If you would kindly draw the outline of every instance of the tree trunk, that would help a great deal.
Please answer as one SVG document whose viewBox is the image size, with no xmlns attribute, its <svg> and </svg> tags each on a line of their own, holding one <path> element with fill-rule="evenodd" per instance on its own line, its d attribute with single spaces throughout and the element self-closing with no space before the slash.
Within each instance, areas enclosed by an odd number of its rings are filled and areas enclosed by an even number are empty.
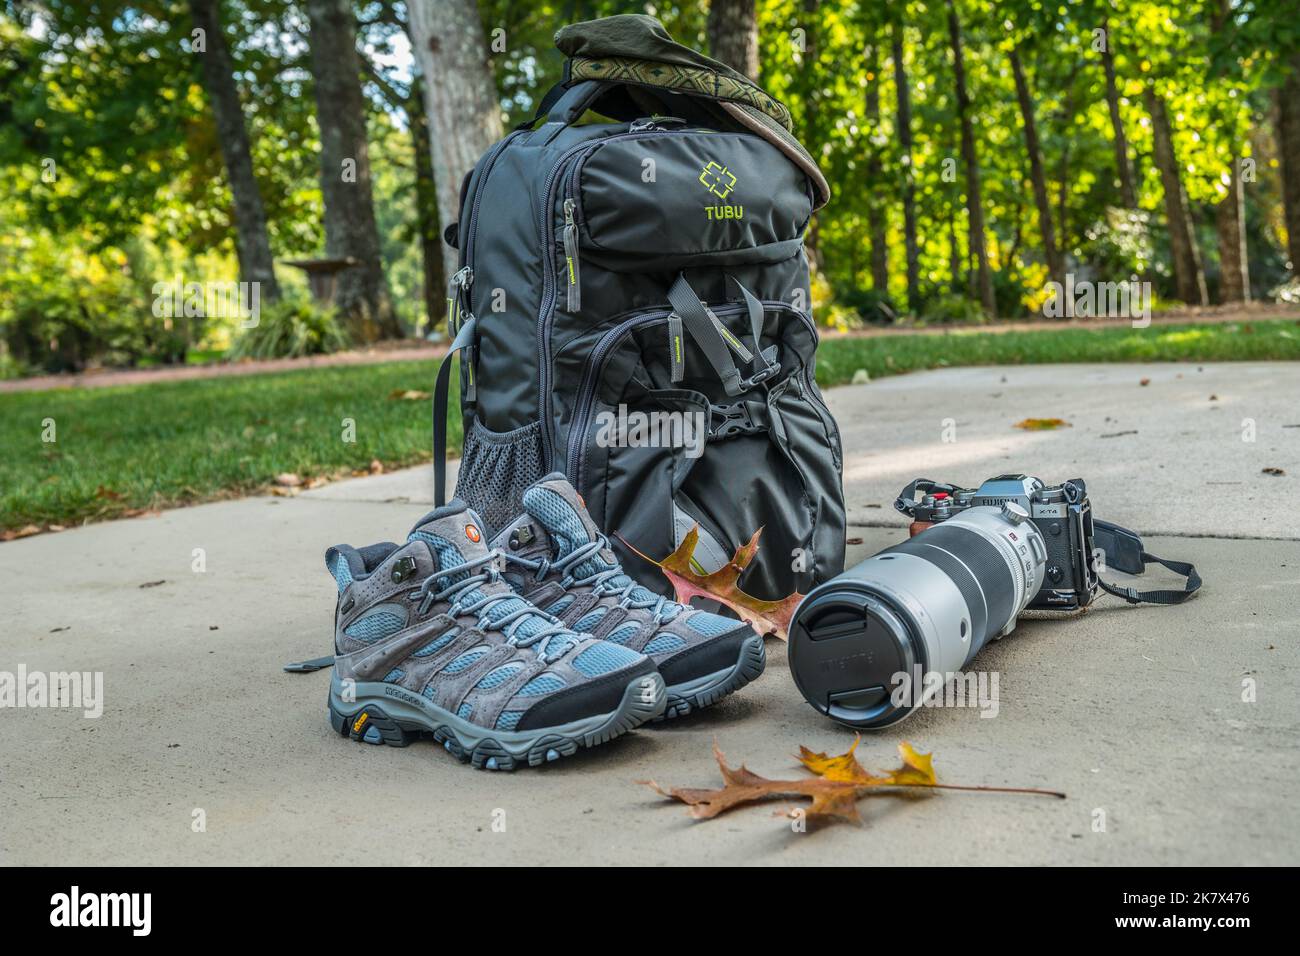
<svg viewBox="0 0 1300 956">
<path fill-rule="evenodd" d="M 1136 209 L 1138 205 L 1133 169 L 1129 159 L 1127 140 L 1120 111 L 1119 95 L 1108 21 L 1103 20 L 1104 48 L 1101 52 L 1106 82 L 1106 96 L 1113 134 L 1113 145 L 1117 170 L 1120 181 L 1122 201 L 1126 209 Z"/>
<path fill-rule="evenodd" d="M 227 177 L 234 204 L 233 213 L 240 280 L 258 284 L 260 301 L 271 301 L 280 298 L 274 271 L 265 211 L 252 164 L 250 144 L 244 120 L 238 88 L 234 78 L 233 63 L 221 26 L 220 0 L 190 0 L 190 9 L 194 27 L 203 30 L 205 49 L 201 55 L 205 90 L 212 110 Z"/>
<path fill-rule="evenodd" d="M 1220 302 L 1248 302 L 1251 298 L 1248 271 L 1248 258 L 1245 239 L 1245 208 L 1243 183 L 1240 177 L 1241 158 L 1234 153 L 1230 160 L 1228 195 L 1215 206 L 1215 219 L 1220 268 Z M 1211 10 L 1210 19 L 1212 32 L 1217 35 L 1233 29 L 1230 0 L 1218 0 L 1218 7 Z M 1230 142 L 1239 142 L 1247 137 L 1241 133 L 1238 113 L 1230 103 L 1227 108 L 1230 114 L 1227 122 Z M 1221 127 L 1226 123 L 1216 109 L 1213 122 Z"/>
<path fill-rule="evenodd" d="M 461 182 L 485 151 L 502 136 L 501 110 L 478 10 L 475 0 L 408 0 L 408 16 L 414 56 L 422 73 L 440 221 L 448 224 L 458 220 Z M 458 269 L 457 251 L 448 246 L 443 249 L 444 269 L 449 277 Z"/>
<path fill-rule="evenodd" d="M 969 244 L 971 253 L 976 259 L 976 291 L 985 314 L 991 317 L 997 313 L 984 231 L 980 175 L 970 110 L 971 103 L 966 85 L 961 30 L 954 0 L 947 0 L 949 37 L 952 50 L 957 109 L 961 132 L 961 151 L 966 170 Z"/>
<path fill-rule="evenodd" d="M 1029 158 L 1031 179 L 1046 263 L 1051 280 L 1064 284 L 1064 266 L 1056 243 L 1051 208 L 1034 115 L 1033 104 L 1018 48 L 1013 47 L 1010 53 L 1010 59 L 1023 121 L 1026 150 Z"/>
<path fill-rule="evenodd" d="M 711 0 L 707 23 L 707 34 L 712 57 L 731 67 L 754 81 L 758 80 L 759 69 L 756 0 Z"/>
<path fill-rule="evenodd" d="M 1208 296 L 1189 209 L 1172 144 L 1172 135 L 1165 104 L 1149 83 L 1143 94 L 1152 120 L 1154 156 L 1161 178 L 1177 295 L 1180 300 L 1193 305 L 1208 305 Z"/>
<path fill-rule="evenodd" d="M 356 48 L 355 23 L 352 4 L 344 0 L 307 0 L 317 119 L 321 140 L 321 177 L 327 258 L 355 258 L 356 264 L 339 272 L 333 301 L 354 340 L 365 343 L 402 334 L 384 275 L 374 210 L 366 128 L 366 110 L 361 85 L 361 66 Z"/>
<path fill-rule="evenodd" d="M 1063 261 L 1070 246 L 1070 225 L 1068 204 L 1069 200 L 1070 167 L 1072 148 L 1072 140 L 1067 136 L 1062 146 L 1058 172 L 1057 217 L 1058 221 L 1057 234 L 1060 238 L 1060 245 Z M 1074 117 L 1074 96 L 1072 88 L 1066 97 L 1063 112 L 1066 117 Z M 1067 130 L 1071 124 L 1067 121 L 1064 126 Z"/>
<path fill-rule="evenodd" d="M 947 214 L 947 220 L 949 239 L 949 271 L 952 277 L 954 289 L 961 289 L 963 295 L 969 295 L 968 268 L 960 246 L 960 239 L 957 221 L 958 200 L 954 198 L 948 203 Z"/>
<path fill-rule="evenodd" d="M 1251 300 L 1244 222 L 1244 191 L 1239 169 L 1239 159 L 1234 157 L 1228 196 L 1217 204 L 1215 211 L 1221 275 L 1220 296 L 1222 302 L 1247 302 Z"/>
<path fill-rule="evenodd" d="M 414 146 L 416 207 L 417 211 L 417 226 L 421 247 L 423 271 L 423 294 L 427 319 L 426 331 L 434 329 L 444 314 L 446 278 L 443 261 L 443 252 L 436 186 L 433 175 L 433 163 L 430 151 L 431 136 L 424 107 L 423 77 L 417 72 L 412 80 L 410 97 L 405 108 Z"/>
<path fill-rule="evenodd" d="M 1287 234 L 1287 249 L 1293 275 L 1300 276 L 1300 55 L 1292 59 L 1292 71 L 1283 84 L 1275 92 L 1277 112 L 1277 144 L 1281 166 L 1284 218 Z"/>
<path fill-rule="evenodd" d="M 909 312 L 915 314 L 920 305 L 919 278 L 919 251 L 912 158 L 913 138 L 909 82 L 904 61 L 903 35 L 904 25 L 896 21 L 891 27 L 891 50 L 897 98 L 896 120 L 904 175 L 902 197 L 903 203 L 907 282 L 907 300 Z"/>
<path fill-rule="evenodd" d="M 887 225 L 885 211 L 879 191 L 883 181 L 883 167 L 879 146 L 872 142 L 867 164 L 867 180 L 872 191 L 868 198 L 867 214 L 871 248 L 871 264 L 873 287 L 884 294 L 888 293 Z M 867 51 L 867 67 L 870 75 L 867 84 L 864 105 L 869 135 L 874 137 L 880 122 L 879 67 L 877 50 L 873 44 Z"/>
</svg>

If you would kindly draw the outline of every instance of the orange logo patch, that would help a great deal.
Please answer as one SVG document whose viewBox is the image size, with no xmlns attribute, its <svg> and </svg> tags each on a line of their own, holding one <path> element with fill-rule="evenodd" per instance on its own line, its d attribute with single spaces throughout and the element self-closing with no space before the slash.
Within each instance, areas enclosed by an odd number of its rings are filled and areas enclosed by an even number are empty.
<svg viewBox="0 0 1300 956">
<path fill-rule="evenodd" d="M 474 524 L 467 524 L 465 527 L 465 533 L 467 538 L 474 543 L 478 543 L 481 539 L 481 535 L 479 530 Z"/>
</svg>

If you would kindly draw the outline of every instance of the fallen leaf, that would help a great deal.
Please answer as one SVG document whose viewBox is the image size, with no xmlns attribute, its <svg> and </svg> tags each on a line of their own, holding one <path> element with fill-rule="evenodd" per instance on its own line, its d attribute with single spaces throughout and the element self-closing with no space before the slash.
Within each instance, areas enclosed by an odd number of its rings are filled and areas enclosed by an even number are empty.
<svg viewBox="0 0 1300 956">
<path fill-rule="evenodd" d="M 0 541 L 10 541 L 38 534 L 41 530 L 39 526 L 31 524 L 18 529 L 9 529 L 0 534 Z"/>
<path fill-rule="evenodd" d="M 1143 387 L 1149 386 L 1150 382 L 1151 382 L 1150 378 L 1145 377 L 1140 380 L 1139 385 Z"/>
<path fill-rule="evenodd" d="M 863 539 L 860 537 L 851 537 L 846 539 L 846 545 L 860 545 L 863 543 Z"/>
<path fill-rule="evenodd" d="M 1211 394 L 1208 400 L 1211 401 L 1218 401 L 1218 397 L 1217 394 Z"/>
<path fill-rule="evenodd" d="M 1286 473 L 1284 469 L 1270 466 L 1262 469 L 1262 473 L 1274 476 L 1284 476 Z"/>
<path fill-rule="evenodd" d="M 304 486 L 308 491 L 328 484 L 328 478 L 324 476 L 313 476 L 307 480 Z"/>
<path fill-rule="evenodd" d="M 159 580 L 146 582 L 139 585 L 139 589 L 146 589 L 156 587 L 166 583 L 165 579 L 161 579 Z"/>
<path fill-rule="evenodd" d="M 384 473 L 384 465 L 377 459 L 373 459 L 369 465 L 369 474 L 380 474 Z"/>
<path fill-rule="evenodd" d="M 289 487 L 273 486 L 270 490 L 271 494 L 280 497 L 292 497 L 297 496 L 300 490 L 298 487 Z"/>
<path fill-rule="evenodd" d="M 664 797 L 687 804 L 690 815 L 696 819 L 710 819 L 738 806 L 782 797 L 801 796 L 813 800 L 806 812 L 809 820 L 829 818 L 860 824 L 861 819 L 856 806 L 858 785 L 819 777 L 790 780 L 771 780 L 755 774 L 743 765 L 737 769 L 728 766 L 722 753 L 715 743 L 714 751 L 725 785 L 718 790 L 685 788 L 666 790 L 653 781 L 641 781 Z"/>
<path fill-rule="evenodd" d="M 412 389 L 394 389 L 388 396 L 390 400 L 415 401 L 422 401 L 431 399 L 431 393 Z"/>
<path fill-rule="evenodd" d="M 677 603 L 688 604 L 696 596 L 720 602 L 734 611 L 761 635 L 772 634 L 785 641 L 790 620 L 803 595 L 796 592 L 778 601 L 763 600 L 743 592 L 736 582 L 758 552 L 762 528 L 755 532 L 748 543 L 736 550 L 730 562 L 712 573 L 701 575 L 694 569 L 693 556 L 698 539 L 698 525 L 694 525 L 676 550 L 661 561 L 650 558 L 624 539 L 624 543 L 642 558 L 660 568 L 673 586 Z"/>
<path fill-rule="evenodd" d="M 723 780 L 723 787 L 716 789 L 688 788 L 666 789 L 653 781 L 639 781 L 666 798 L 686 804 L 690 815 L 697 819 L 710 819 L 738 806 L 784 797 L 805 797 L 813 802 L 806 810 L 789 810 L 786 815 L 795 816 L 802 812 L 809 822 L 828 822 L 837 819 L 861 825 L 857 799 L 890 787 L 968 790 L 1046 795 L 1065 798 L 1062 792 L 1030 788 L 1009 788 L 989 786 L 963 786 L 939 784 L 932 766 L 932 754 L 921 754 L 905 741 L 897 746 L 903 765 L 895 770 L 878 774 L 868 770 L 857 760 L 855 752 L 862 738 L 857 737 L 846 753 L 832 756 L 800 746 L 799 761 L 814 776 L 792 780 L 772 780 L 754 773 L 742 764 L 739 768 L 730 767 L 716 743 L 713 749 Z"/>
<path fill-rule="evenodd" d="M 284 487 L 296 487 L 302 484 L 301 478 L 296 473 L 281 473 L 275 477 L 274 482 L 277 486 Z"/>
<path fill-rule="evenodd" d="M 1052 430 L 1064 427 L 1072 427 L 1070 423 L 1060 418 L 1026 418 L 1012 426 L 1025 430 Z"/>
<path fill-rule="evenodd" d="M 121 500 L 123 496 L 121 493 L 100 484 L 95 490 L 94 497 L 98 499 L 110 500 L 114 501 Z"/>
</svg>

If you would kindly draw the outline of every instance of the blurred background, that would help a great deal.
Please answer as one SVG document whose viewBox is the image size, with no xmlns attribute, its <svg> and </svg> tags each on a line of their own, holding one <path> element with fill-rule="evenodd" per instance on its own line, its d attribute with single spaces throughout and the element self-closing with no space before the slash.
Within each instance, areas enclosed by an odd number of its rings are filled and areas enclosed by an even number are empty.
<svg viewBox="0 0 1300 956">
<path fill-rule="evenodd" d="M 429 387 L 446 326 L 443 301 L 457 259 L 440 234 L 457 217 L 461 180 L 481 154 L 515 124 L 530 118 L 564 66 L 552 38 L 560 25 L 618 13 L 651 13 L 678 40 L 751 76 L 792 110 L 796 132 L 822 165 L 835 194 L 807 231 L 816 317 L 825 329 L 815 372 L 823 389 L 944 366 L 1080 362 L 1300 361 L 1300 0 L 894 0 L 716 0 L 700 5 L 580 0 L 552 3 L 511 0 L 0 0 L 0 540 L 247 493 L 293 494 L 323 483 L 429 461 Z M 1111 307 L 1103 318 L 1062 318 L 1057 288 L 1106 284 L 1146 289 L 1153 301 L 1150 327 Z M 460 418 L 453 409 L 449 446 L 459 448 Z"/>
<path fill-rule="evenodd" d="M 1295 0 L 1110 0 L 716 1 L 704 4 L 605 2 L 256 0 L 0 1 L 0 376 L 302 355 L 428 335 L 440 331 L 449 254 L 438 237 L 453 218 L 464 161 L 532 112 L 563 66 L 552 36 L 561 24 L 629 11 L 656 15 L 676 39 L 748 73 L 792 110 L 798 135 L 821 163 L 836 195 L 809 230 L 818 321 L 833 329 L 1043 318 L 1050 280 L 1151 281 L 1158 308 L 1300 300 L 1292 264 L 1300 259 L 1300 11 Z M 258 320 L 218 300 L 240 280 L 258 283 Z"/>
</svg>

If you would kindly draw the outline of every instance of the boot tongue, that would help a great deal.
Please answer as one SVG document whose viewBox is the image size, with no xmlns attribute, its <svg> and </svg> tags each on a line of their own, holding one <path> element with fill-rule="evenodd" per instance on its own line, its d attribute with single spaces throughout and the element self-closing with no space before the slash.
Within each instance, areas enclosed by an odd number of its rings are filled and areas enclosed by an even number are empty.
<svg viewBox="0 0 1300 956">
<path fill-rule="evenodd" d="M 419 520 L 408 537 L 408 541 L 423 541 L 428 544 L 438 563 L 439 569 L 449 568 L 489 555 L 489 550 L 481 520 L 461 499 L 454 499 L 450 503 L 434 510 Z"/>
<path fill-rule="evenodd" d="M 562 474 L 556 473 L 545 477 L 524 492 L 523 503 L 529 514 L 540 523 L 553 541 L 557 558 L 564 558 L 578 548 L 598 539 L 600 532 L 592 520 L 579 495 Z M 580 578 L 614 567 L 617 562 L 611 550 L 606 546 L 574 570 Z"/>
<path fill-rule="evenodd" d="M 431 512 L 418 521 L 408 537 L 408 541 L 425 541 L 436 560 L 439 570 L 455 567 L 469 561 L 484 557 L 491 553 L 480 518 L 461 499 L 454 499 L 446 505 Z M 487 627 L 522 609 L 537 610 L 516 595 L 504 580 L 483 581 L 467 593 L 463 587 L 458 600 L 471 604 L 482 601 L 489 595 L 509 595 L 509 600 L 496 600 L 481 611 L 480 625 Z M 539 612 L 515 619 L 514 632 L 521 637 L 528 637 L 555 626 L 550 618 Z M 539 647 L 539 654 L 561 654 L 579 641 L 578 635 L 568 631 L 560 631 L 545 639 Z M 441 587 L 469 580 L 470 572 L 463 571 L 438 580 Z M 486 570 L 486 564 L 472 573 L 479 574 Z"/>
</svg>

